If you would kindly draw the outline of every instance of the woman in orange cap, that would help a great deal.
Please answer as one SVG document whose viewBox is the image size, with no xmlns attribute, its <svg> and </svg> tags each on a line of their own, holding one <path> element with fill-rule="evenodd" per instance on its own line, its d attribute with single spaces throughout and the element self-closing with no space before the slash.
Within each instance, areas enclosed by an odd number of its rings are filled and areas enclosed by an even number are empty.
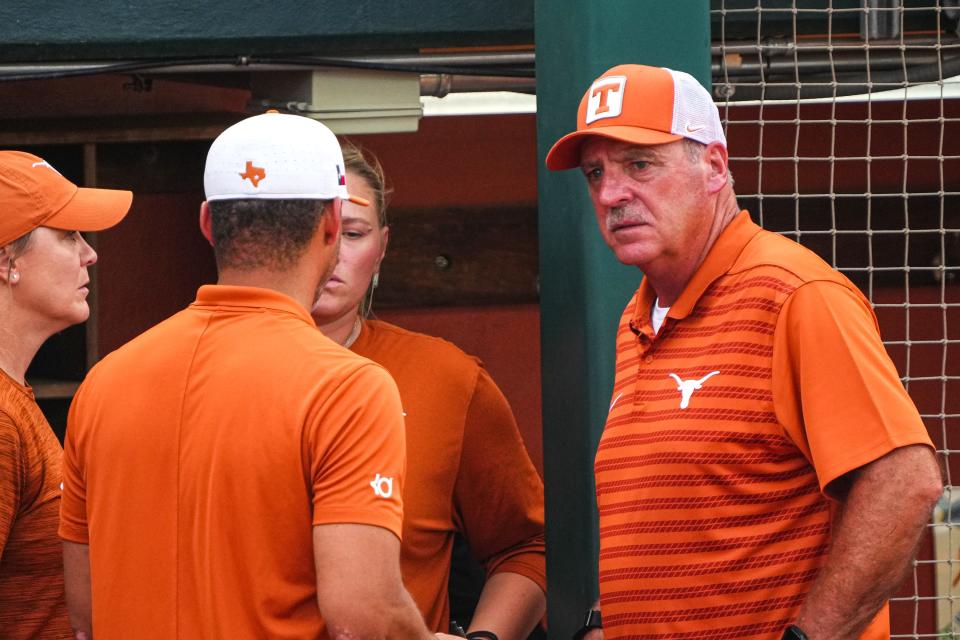
<svg viewBox="0 0 960 640">
<path fill-rule="evenodd" d="M 71 325 L 83 322 L 88 318 L 89 269 L 98 256 L 79 232 L 103 230 L 122 220 L 131 205 L 132 193 L 125 191 L 77 188 L 41 158 L 22 152 L 0 151 L 0 382 L 0 637 L 9 639 L 30 638 L 73 638 L 65 603 L 61 545 L 57 535 L 60 501 L 62 448 L 38 406 L 24 374 L 45 339 Z"/>
<path fill-rule="evenodd" d="M 397 383 L 405 414 L 407 441 L 407 479 L 403 490 L 404 514 L 401 560 L 404 582 L 432 630 L 446 632 L 450 623 L 447 587 L 455 535 L 462 535 L 486 571 L 487 579 L 466 635 L 477 640 L 519 640 L 527 637 L 545 611 L 545 587 L 542 483 L 528 456 L 509 405 L 480 362 L 442 339 L 411 332 L 381 321 L 366 319 L 388 238 L 384 178 L 380 164 L 349 143 L 343 143 L 343 154 L 350 191 L 371 201 L 367 207 L 343 203 L 341 256 L 312 313 L 319 327 L 331 339 L 385 367 Z"/>
</svg>

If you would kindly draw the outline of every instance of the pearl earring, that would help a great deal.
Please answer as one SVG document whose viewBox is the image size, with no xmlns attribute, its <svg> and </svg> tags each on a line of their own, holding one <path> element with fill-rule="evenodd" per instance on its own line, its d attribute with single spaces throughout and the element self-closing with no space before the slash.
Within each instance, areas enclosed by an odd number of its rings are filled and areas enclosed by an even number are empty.
<svg viewBox="0 0 960 640">
<path fill-rule="evenodd" d="M 10 275 L 11 280 L 15 282 L 19 280 L 20 276 L 21 275 L 17 272 L 12 272 Z"/>
</svg>

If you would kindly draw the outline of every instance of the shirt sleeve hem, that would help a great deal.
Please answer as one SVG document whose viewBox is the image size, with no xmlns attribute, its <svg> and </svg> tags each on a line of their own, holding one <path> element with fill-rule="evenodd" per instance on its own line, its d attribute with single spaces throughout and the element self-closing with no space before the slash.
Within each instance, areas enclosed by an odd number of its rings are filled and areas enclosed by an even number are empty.
<svg viewBox="0 0 960 640">
<path fill-rule="evenodd" d="M 818 474 L 821 491 L 825 493 L 825 489 L 831 483 L 849 472 L 869 464 L 899 448 L 915 445 L 923 445 L 935 449 L 930 439 L 923 434 L 910 434 L 905 437 L 898 439 L 885 440 L 864 448 L 856 452 L 844 455 L 841 463 L 831 466 L 824 474 Z"/>
<path fill-rule="evenodd" d="M 76 528 L 61 524 L 58 530 L 58 534 L 61 539 L 65 541 L 88 545 L 89 543 L 89 537 L 87 532 Z"/>
<path fill-rule="evenodd" d="M 527 553 L 512 557 L 494 566 L 489 575 L 495 575 L 501 573 L 513 573 L 524 576 L 535 583 L 546 593 L 546 577 L 544 569 L 544 558 L 542 554 L 538 553 Z"/>
<path fill-rule="evenodd" d="M 324 509 L 323 515 L 313 517 L 312 525 L 317 526 L 337 524 L 353 524 L 374 526 L 388 530 L 395 535 L 398 539 L 402 539 L 401 532 L 402 521 L 397 518 L 385 516 L 381 513 L 359 513 L 354 509 Z"/>
</svg>

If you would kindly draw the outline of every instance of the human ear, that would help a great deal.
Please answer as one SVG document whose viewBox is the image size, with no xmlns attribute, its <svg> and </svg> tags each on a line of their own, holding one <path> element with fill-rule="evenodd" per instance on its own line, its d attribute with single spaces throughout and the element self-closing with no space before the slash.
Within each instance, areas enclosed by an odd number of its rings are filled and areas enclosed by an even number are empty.
<svg viewBox="0 0 960 640">
<path fill-rule="evenodd" d="M 728 166 L 728 152 L 726 147 L 722 143 L 715 142 L 708 145 L 704 155 L 705 160 L 708 164 L 708 174 L 707 178 L 708 192 L 712 194 L 719 191 L 728 184 L 729 169 Z"/>
<path fill-rule="evenodd" d="M 389 226 L 385 226 L 380 229 L 381 239 L 381 249 L 380 254 L 377 261 L 377 268 L 379 269 L 380 264 L 385 256 L 388 244 L 389 238 Z"/>
<path fill-rule="evenodd" d="M 326 205 L 327 209 L 322 219 L 324 238 L 324 243 L 328 245 L 335 244 L 339 241 L 341 230 L 342 199 L 335 198 Z"/>
<path fill-rule="evenodd" d="M 16 269 L 13 262 L 12 253 L 9 245 L 5 245 L 0 248 L 0 279 L 7 284 L 12 284 L 18 281 L 20 277 L 19 273 Z"/>
<path fill-rule="evenodd" d="M 199 224 L 202 235 L 206 238 L 209 244 L 213 247 L 212 224 L 212 220 L 208 202 L 204 201 L 201 205 L 199 216 Z"/>
</svg>

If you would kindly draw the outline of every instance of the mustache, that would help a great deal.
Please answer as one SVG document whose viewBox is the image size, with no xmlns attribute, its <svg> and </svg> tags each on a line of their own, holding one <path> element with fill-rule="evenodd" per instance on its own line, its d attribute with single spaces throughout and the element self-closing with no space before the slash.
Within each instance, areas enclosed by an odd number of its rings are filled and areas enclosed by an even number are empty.
<svg viewBox="0 0 960 640">
<path fill-rule="evenodd" d="M 630 206 L 621 206 L 619 207 L 611 207 L 608 211 L 605 218 L 605 226 L 608 231 L 613 231 L 620 227 L 629 225 L 646 224 L 645 216 L 634 207 Z"/>
</svg>

